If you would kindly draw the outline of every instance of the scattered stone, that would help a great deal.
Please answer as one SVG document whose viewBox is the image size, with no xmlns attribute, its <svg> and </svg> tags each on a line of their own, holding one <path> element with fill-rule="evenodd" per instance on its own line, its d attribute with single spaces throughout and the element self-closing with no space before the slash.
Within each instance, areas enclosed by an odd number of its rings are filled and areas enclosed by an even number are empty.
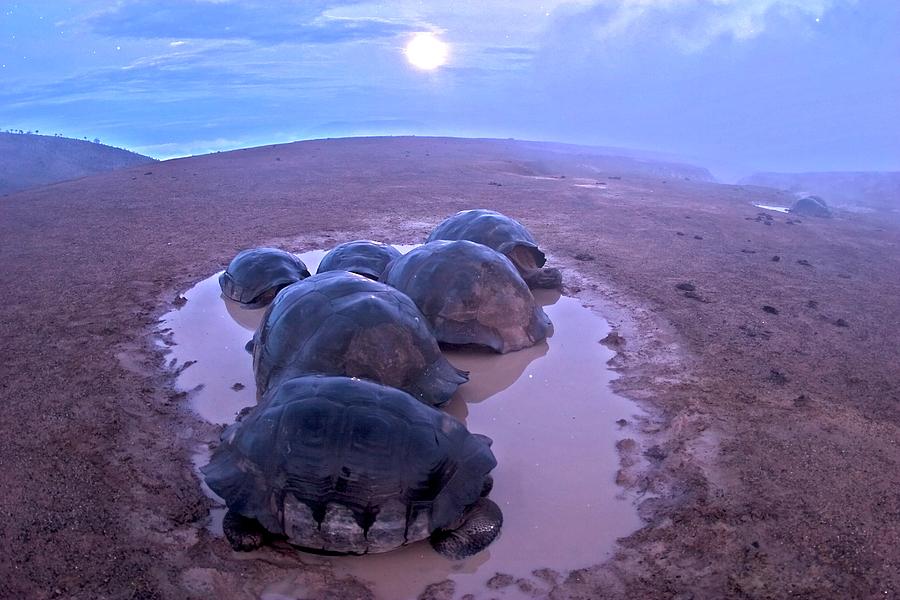
<svg viewBox="0 0 900 600">
<path fill-rule="evenodd" d="M 824 201 L 819 196 L 807 196 L 797 200 L 791 208 L 791 212 L 803 216 L 817 217 L 824 218 L 828 218 L 832 216 L 832 212 Z"/>
<path fill-rule="evenodd" d="M 663 460 L 667 457 L 668 453 L 664 450 L 658 445 L 654 445 L 648 449 L 644 452 L 644 456 L 651 460 L 655 462 L 659 462 Z"/>
<path fill-rule="evenodd" d="M 816 301 L 812 300 L 808 300 L 806 306 L 811 309 L 817 309 L 819 305 L 820 304 Z"/>
<path fill-rule="evenodd" d="M 767 313 L 775 315 L 779 314 L 779 313 L 778 309 L 772 306 L 768 305 L 764 305 L 762 308 L 763 311 Z"/>
<path fill-rule="evenodd" d="M 851 276 L 847 274 L 838 274 L 838 277 L 844 279 L 851 279 Z"/>
<path fill-rule="evenodd" d="M 512 575 L 500 573 L 497 573 L 489 579 L 486 585 L 490 589 L 499 589 L 507 587 L 515 583 L 515 579 Z"/>
<path fill-rule="evenodd" d="M 788 379 L 785 374 L 775 369 L 771 369 L 768 378 L 768 380 L 778 385 L 783 385 L 787 383 Z"/>
<path fill-rule="evenodd" d="M 741 252 L 744 253 L 751 254 L 755 254 L 756 252 L 757 251 L 746 249 L 742 249 Z"/>
<path fill-rule="evenodd" d="M 543 568 L 532 571 L 532 574 L 539 579 L 542 580 L 551 585 L 557 585 L 560 577 L 560 573 L 552 569 L 547 568 Z"/>
<path fill-rule="evenodd" d="M 834 323 L 836 326 L 841 327 L 849 327 L 849 323 L 845 320 L 842 318 L 838 318 Z"/>
<path fill-rule="evenodd" d="M 147 175 L 152 175 L 152 171 L 149 171 L 144 173 L 145 177 Z"/>
<path fill-rule="evenodd" d="M 253 406 L 248 406 L 243 408 L 237 413 L 236 417 L 236 421 L 239 421 L 252 412 Z"/>
<path fill-rule="evenodd" d="M 422 593 L 418 596 L 418 600 L 452 600 L 455 594 L 456 585 L 454 581 L 447 579 L 438 583 L 429 584 Z"/>
<path fill-rule="evenodd" d="M 490 180 L 489 185 L 501 187 L 503 185 L 500 183 L 495 181 L 491 181 Z"/>
<path fill-rule="evenodd" d="M 683 282 L 675 285 L 676 289 L 684 291 L 695 291 L 697 287 L 693 284 L 688 282 Z"/>
<path fill-rule="evenodd" d="M 676 234 L 678 236 L 684 236 L 685 234 L 683 232 L 677 231 Z"/>
<path fill-rule="evenodd" d="M 628 425 L 628 421 L 625 419 L 618 419 L 616 422 L 616 424 L 620 427 L 624 427 Z"/>
<path fill-rule="evenodd" d="M 181 308 L 180 307 L 185 305 L 188 302 L 187 298 L 182 295 L 178 294 L 173 301 L 173 304 L 177 307 Z"/>
<path fill-rule="evenodd" d="M 240 391 L 244 389 L 245 389 L 245 385 L 239 382 L 235 382 L 231 387 L 232 390 L 236 391 Z"/>
<path fill-rule="evenodd" d="M 281 158 L 280 157 L 276 157 L 275 160 L 277 161 L 281 161 Z"/>
<path fill-rule="evenodd" d="M 805 259 L 799 259 L 797 262 L 798 264 L 809 267 L 812 267 L 811 263 L 810 263 Z"/>
<path fill-rule="evenodd" d="M 683 295 L 687 298 L 696 300 L 703 303 L 709 303 L 711 301 L 694 291 L 686 291 Z"/>
<path fill-rule="evenodd" d="M 781 258 L 779 255 L 775 255 L 771 258 L 772 262 L 778 262 L 782 259 Z"/>
<path fill-rule="evenodd" d="M 702 240 L 704 239 L 703 236 L 695 235 L 694 234 L 694 239 L 698 240 Z"/>
<path fill-rule="evenodd" d="M 614 349 L 622 348 L 625 344 L 625 339 L 621 336 L 615 331 L 611 331 L 608 335 L 603 338 L 599 343 L 600 343 Z"/>
<path fill-rule="evenodd" d="M 608 179 L 613 180 L 621 180 L 621 176 L 608 176 Z"/>
<path fill-rule="evenodd" d="M 796 397 L 793 401 L 794 405 L 799 408 L 807 407 L 810 403 L 810 398 L 804 394 L 799 395 L 801 396 Z"/>
<path fill-rule="evenodd" d="M 585 252 L 580 252 L 574 256 L 575 259 L 581 261 L 591 261 L 595 260 L 595 257 L 589 253 Z"/>
</svg>

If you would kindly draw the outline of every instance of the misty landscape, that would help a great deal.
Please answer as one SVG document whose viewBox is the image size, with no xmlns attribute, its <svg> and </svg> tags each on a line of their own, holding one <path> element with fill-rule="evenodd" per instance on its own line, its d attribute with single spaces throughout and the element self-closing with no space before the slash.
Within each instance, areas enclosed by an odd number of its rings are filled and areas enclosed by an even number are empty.
<svg viewBox="0 0 900 600">
<path fill-rule="evenodd" d="M 369 600 L 900 598 L 900 24 L 900 5 L 886 0 L 568 0 L 474 3 L 205 0 L 56 1 L 0 4 L 0 270 L 8 295 L 2 306 L 0 599 L 364 599 Z"/>
</svg>

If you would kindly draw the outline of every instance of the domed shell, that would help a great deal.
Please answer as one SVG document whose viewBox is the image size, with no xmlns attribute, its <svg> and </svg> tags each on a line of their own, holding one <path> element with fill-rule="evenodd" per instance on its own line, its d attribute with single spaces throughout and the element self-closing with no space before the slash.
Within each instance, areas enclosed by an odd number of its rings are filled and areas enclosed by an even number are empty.
<svg viewBox="0 0 900 600">
<path fill-rule="evenodd" d="M 485 209 L 473 209 L 461 211 L 442 221 L 427 238 L 427 242 L 442 240 L 468 240 L 487 246 L 509 257 L 520 248 L 530 254 L 535 267 L 541 268 L 546 262 L 545 254 L 538 248 L 536 240 L 524 225 L 517 221 L 496 211 Z"/>
<path fill-rule="evenodd" d="M 435 241 L 416 248 L 389 264 L 381 280 L 408 295 L 429 321 L 439 342 L 460 345 L 472 344 L 486 346 L 501 354 L 531 346 L 545 339 L 550 329 L 550 320 L 534 299 L 532 293 L 511 262 L 503 255 L 483 245 L 468 241 Z"/>
<path fill-rule="evenodd" d="M 286 286 L 309 277 L 310 274 L 305 264 L 294 254 L 275 248 L 262 247 L 240 251 L 219 278 L 220 285 L 223 295 L 247 308 L 260 308 L 270 303 L 280 290 Z"/>
<path fill-rule="evenodd" d="M 400 390 L 361 380 L 341 377 L 312 376 L 288 380 L 269 392 L 255 411 L 227 430 L 210 463 L 202 469 L 208 486 L 226 501 L 229 509 L 254 520 L 274 534 L 285 535 L 292 544 L 313 550 L 346 553 L 382 552 L 425 538 L 435 529 L 449 527 L 480 496 L 487 474 L 497 465 L 487 438 L 471 434 L 462 423 L 452 417 L 423 404 Z"/>
<path fill-rule="evenodd" d="M 345 271 L 332 271 L 316 275 L 283 290 L 269 308 L 254 337 L 253 350 L 257 389 L 259 396 L 280 380 L 313 373 L 364 378 L 402 389 L 429 405 L 440 405 L 448 401 L 459 385 L 468 380 L 467 373 L 452 366 L 442 354 L 428 323 L 412 300 L 394 288 Z"/>
<path fill-rule="evenodd" d="M 375 241 L 365 240 L 357 240 L 338 245 L 325 255 L 318 266 L 317 273 L 339 270 L 355 273 L 377 281 L 388 263 L 400 256 L 401 252 L 392 246 Z"/>
</svg>

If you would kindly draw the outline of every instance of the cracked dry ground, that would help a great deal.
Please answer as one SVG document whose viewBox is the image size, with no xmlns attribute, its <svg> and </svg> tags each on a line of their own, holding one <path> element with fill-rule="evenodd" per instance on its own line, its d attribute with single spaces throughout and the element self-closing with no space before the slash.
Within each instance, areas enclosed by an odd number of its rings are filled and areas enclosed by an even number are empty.
<svg viewBox="0 0 900 600">
<path fill-rule="evenodd" d="M 624 341 L 614 364 L 621 374 L 617 387 L 652 412 L 636 441 L 618 440 L 624 466 L 618 479 L 637 496 L 645 523 L 606 564 L 543 580 L 534 594 L 556 598 L 878 598 L 900 596 L 900 256 L 897 217 L 840 213 L 833 219 L 760 218 L 752 202 L 784 206 L 790 199 L 773 190 L 708 183 L 679 169 L 507 141 L 392 138 L 308 142 L 163 162 L 0 197 L 0 272 L 6 291 L 0 321 L 3 350 L 0 461 L 5 481 L 0 493 L 0 598 L 132 598 L 255 597 L 269 580 L 290 576 L 313 597 L 369 597 L 365 585 L 276 550 L 251 561 L 238 556 L 201 527 L 208 508 L 189 463 L 189 448 L 216 433 L 189 413 L 148 333 L 179 292 L 224 265 L 238 248 L 280 242 L 300 251 L 360 237 L 415 243 L 443 217 L 464 208 L 489 206 L 529 225 L 564 271 L 569 289 L 609 317 Z M 446 585 L 428 590 L 432 597 L 447 593 Z"/>
</svg>

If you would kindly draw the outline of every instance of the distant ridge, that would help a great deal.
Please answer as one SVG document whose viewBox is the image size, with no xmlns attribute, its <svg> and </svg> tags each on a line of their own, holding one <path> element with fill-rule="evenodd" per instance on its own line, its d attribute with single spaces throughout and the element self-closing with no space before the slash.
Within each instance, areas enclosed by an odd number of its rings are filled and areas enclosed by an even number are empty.
<svg viewBox="0 0 900 600">
<path fill-rule="evenodd" d="M 0 132 L 0 194 L 4 194 L 117 169 L 138 164 L 151 162 L 155 159 L 121 149 L 93 142 L 45 135 L 6 133 Z"/>
<path fill-rule="evenodd" d="M 824 199 L 829 205 L 850 209 L 862 209 L 896 211 L 900 208 L 900 171 L 870 172 L 848 172 L 822 172 L 782 173 L 768 172 L 756 173 L 743 179 L 738 183 L 745 185 L 756 185 L 779 189 L 801 195 L 816 195 Z"/>
</svg>

